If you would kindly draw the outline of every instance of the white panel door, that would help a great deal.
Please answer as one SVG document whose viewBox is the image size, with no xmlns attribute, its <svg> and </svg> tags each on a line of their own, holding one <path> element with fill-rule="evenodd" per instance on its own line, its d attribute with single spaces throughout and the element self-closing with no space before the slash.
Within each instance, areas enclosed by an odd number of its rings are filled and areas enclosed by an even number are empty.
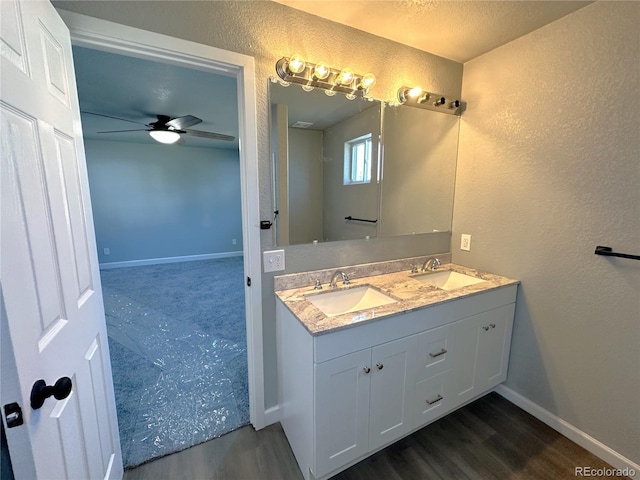
<svg viewBox="0 0 640 480">
<path fill-rule="evenodd" d="M 1 0 L 0 4 L 2 21 L 0 48 L 2 84 L 1 97 L 1 279 L 3 303 L 2 360 L 13 366 L 8 379 L 3 376 L 3 383 L 16 398 L 9 398 L 3 391 L 2 402 L 19 402 L 23 411 L 25 424 L 6 430 L 16 476 L 63 479 L 121 478 L 123 473 L 95 241 L 69 32 L 49 1 Z M 30 407 L 32 385 L 41 378 L 50 386 L 63 377 L 70 377 L 72 392 L 64 399 L 47 398 L 40 409 Z"/>
<path fill-rule="evenodd" d="M 315 409 L 316 434 L 315 443 L 316 456 L 314 473 L 316 477 L 322 476 L 365 454 L 368 449 L 370 378 L 373 371 L 371 367 L 371 349 L 366 349 L 315 365 L 315 382 L 316 386 Z"/>
<path fill-rule="evenodd" d="M 369 450 L 373 450 L 391 442 L 409 432 L 412 428 L 411 417 L 415 386 L 415 378 L 417 339 L 417 335 L 408 337 L 374 347 L 372 351 L 372 364 L 370 416 Z"/>
</svg>

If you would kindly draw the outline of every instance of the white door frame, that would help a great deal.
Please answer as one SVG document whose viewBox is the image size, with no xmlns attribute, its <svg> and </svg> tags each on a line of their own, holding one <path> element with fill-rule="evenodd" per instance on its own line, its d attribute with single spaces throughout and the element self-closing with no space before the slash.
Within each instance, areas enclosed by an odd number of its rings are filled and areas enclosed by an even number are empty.
<svg viewBox="0 0 640 480">
<path fill-rule="evenodd" d="M 244 269 L 245 277 L 251 277 L 251 287 L 245 287 L 245 297 L 250 413 L 250 420 L 255 429 L 262 429 L 265 425 L 261 279 L 257 145 L 257 129 L 255 63 L 253 57 L 147 31 L 70 12 L 59 10 L 58 12 L 69 28 L 73 45 L 122 54 L 228 76 L 236 78 L 238 93 L 240 173 L 241 180 Z"/>
</svg>

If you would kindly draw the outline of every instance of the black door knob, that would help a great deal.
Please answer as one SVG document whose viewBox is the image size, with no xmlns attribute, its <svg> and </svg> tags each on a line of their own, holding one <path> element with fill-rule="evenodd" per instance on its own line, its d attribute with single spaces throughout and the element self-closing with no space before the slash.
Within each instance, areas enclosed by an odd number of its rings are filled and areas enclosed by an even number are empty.
<svg viewBox="0 0 640 480">
<path fill-rule="evenodd" d="M 58 400 L 64 399 L 68 397 L 72 389 L 72 382 L 70 378 L 66 377 L 60 377 L 53 386 L 47 386 L 45 381 L 41 379 L 35 382 L 32 388 L 30 399 L 32 409 L 36 410 L 42 407 L 46 399 L 52 396 Z"/>
</svg>

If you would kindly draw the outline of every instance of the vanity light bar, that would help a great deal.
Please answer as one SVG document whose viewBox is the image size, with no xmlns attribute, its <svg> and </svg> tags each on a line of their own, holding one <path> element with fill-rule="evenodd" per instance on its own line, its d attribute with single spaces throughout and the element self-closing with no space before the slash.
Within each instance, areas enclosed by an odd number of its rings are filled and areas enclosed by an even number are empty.
<svg viewBox="0 0 640 480">
<path fill-rule="evenodd" d="M 417 87 L 401 87 L 397 92 L 398 101 L 402 104 L 454 115 L 460 115 L 466 107 L 466 103 L 460 100 L 423 90 Z"/>
<path fill-rule="evenodd" d="M 371 74 L 359 75 L 347 68 L 340 70 L 332 68 L 322 62 L 316 64 L 304 61 L 300 56 L 296 55 L 290 57 L 284 57 L 276 62 L 276 73 L 282 81 L 300 84 L 309 91 L 316 87 L 324 89 L 330 92 L 340 92 L 346 94 L 348 98 L 364 97 L 375 83 L 375 76 Z"/>
</svg>

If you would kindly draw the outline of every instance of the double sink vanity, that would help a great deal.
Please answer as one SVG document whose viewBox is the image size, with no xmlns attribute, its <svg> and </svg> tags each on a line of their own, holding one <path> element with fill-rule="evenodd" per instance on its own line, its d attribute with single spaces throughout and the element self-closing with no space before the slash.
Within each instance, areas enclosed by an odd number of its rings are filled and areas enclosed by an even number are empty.
<svg viewBox="0 0 640 480">
<path fill-rule="evenodd" d="M 282 425 L 305 480 L 329 478 L 386 446 L 488 392 L 506 379 L 518 281 L 449 263 L 447 254 L 429 258 L 413 258 L 275 277 Z"/>
</svg>

